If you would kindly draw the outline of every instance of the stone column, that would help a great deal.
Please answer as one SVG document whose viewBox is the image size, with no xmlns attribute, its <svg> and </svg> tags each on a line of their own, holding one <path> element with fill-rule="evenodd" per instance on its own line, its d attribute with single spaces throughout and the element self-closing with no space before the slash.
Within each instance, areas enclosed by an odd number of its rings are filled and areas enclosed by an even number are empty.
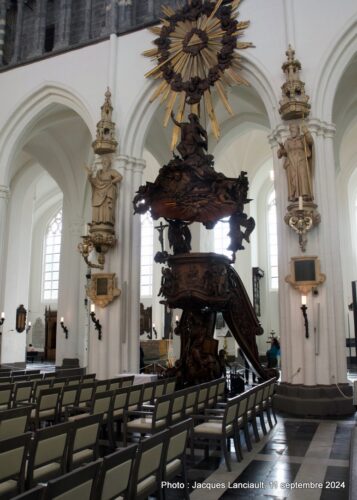
<svg viewBox="0 0 357 500">
<path fill-rule="evenodd" d="M 5 266 L 6 251 L 7 231 L 7 227 L 8 201 L 10 197 L 10 191 L 8 187 L 0 184 L 0 283 L 4 284 L 6 264 Z M 0 306 L 1 312 L 3 311 L 4 299 L 3 295 L 4 293 L 4 286 L 0 286 Z"/>
<path fill-rule="evenodd" d="M 345 349 L 345 330 L 342 299 L 342 276 L 340 260 L 333 143 L 333 126 L 324 124 L 317 120 L 312 120 L 308 126 L 314 138 L 315 169 L 313 179 L 315 202 L 321 215 L 321 224 L 309 232 L 306 252 L 302 253 L 299 246 L 297 234 L 285 224 L 284 219 L 288 205 L 287 180 L 282 161 L 277 158 L 278 141 L 283 143 L 288 134 L 285 126 L 281 125 L 276 128 L 270 139 L 273 152 L 277 209 L 279 282 L 279 314 L 280 326 L 282 379 L 276 399 L 277 408 L 290 413 L 315 415 L 340 414 L 353 412 L 352 401 L 342 396 L 335 383 L 345 384 L 347 372 Z M 290 263 L 291 257 L 316 256 L 321 260 L 321 272 L 326 275 L 326 282 L 318 288 L 318 295 L 308 294 L 307 298 L 309 329 L 309 338 L 305 337 L 304 322 L 301 309 L 301 294 L 285 282 L 285 277 L 290 274 Z M 350 388 L 343 384 L 340 389 L 347 395 L 351 394 Z M 325 389 L 321 389 L 316 385 L 324 385 Z"/>
<path fill-rule="evenodd" d="M 54 50 L 59 49 L 67 47 L 69 42 L 70 29 L 71 13 L 71 0 L 60 0 L 59 9 L 59 15 L 58 22 L 56 26 L 55 37 L 55 41 Z"/>
<path fill-rule="evenodd" d="M 91 29 L 92 9 L 92 0 L 86 0 L 85 5 L 85 10 L 84 23 L 83 28 L 81 32 L 80 41 L 86 41 L 90 39 L 91 33 L 90 34 Z"/>
<path fill-rule="evenodd" d="M 6 0 L 0 0 L 0 67 L 3 63 L 3 52 L 5 35 L 6 15 Z"/>
<path fill-rule="evenodd" d="M 118 373 L 129 372 L 138 372 L 139 368 L 140 292 L 140 216 L 133 214 L 133 207 L 132 203 L 135 193 L 142 182 L 142 174 L 145 164 L 144 160 L 118 155 L 111 165 L 118 170 L 123 178 L 119 186 L 119 196 L 117 201 L 115 226 L 118 241 L 116 247 L 108 252 L 104 272 L 116 273 L 118 284 L 118 288 L 122 290 L 120 297 L 103 309 L 96 307 L 96 314 L 102 325 L 102 341 L 98 340 L 97 334 L 91 325 L 89 340 L 89 370 L 96 373 L 99 378 L 111 377 Z"/>
<path fill-rule="evenodd" d="M 36 4 L 35 25 L 34 36 L 33 56 L 37 56 L 41 55 L 44 51 L 45 30 L 46 26 L 46 8 L 47 0 L 37 0 Z"/>
<path fill-rule="evenodd" d="M 83 233 L 84 222 L 82 218 L 73 218 L 74 208 L 64 198 L 63 205 L 63 216 L 60 269 L 59 290 L 57 314 L 57 333 L 56 364 L 61 365 L 63 357 L 79 358 L 82 367 L 85 357 L 85 317 L 84 305 L 81 299 L 84 297 L 85 267 L 77 246 L 80 241 L 80 237 Z M 67 340 L 60 324 L 60 318 L 64 316 L 64 322 L 69 331 Z"/>
<path fill-rule="evenodd" d="M 18 0 L 17 5 L 16 28 L 15 40 L 14 45 L 14 50 L 11 63 L 16 63 L 19 59 L 20 55 L 21 43 L 22 34 L 23 12 L 23 0 Z"/>
<path fill-rule="evenodd" d="M 103 27 L 102 34 L 105 35 L 116 34 L 118 28 L 117 26 L 117 22 L 118 4 L 117 0 L 107 0 L 106 5 L 106 17 L 105 26 Z"/>
</svg>

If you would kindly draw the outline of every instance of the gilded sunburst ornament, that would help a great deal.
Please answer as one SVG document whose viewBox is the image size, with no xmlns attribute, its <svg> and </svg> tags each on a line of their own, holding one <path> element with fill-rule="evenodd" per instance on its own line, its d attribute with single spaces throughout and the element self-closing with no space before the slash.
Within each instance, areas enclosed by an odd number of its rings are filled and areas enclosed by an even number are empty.
<svg viewBox="0 0 357 500">
<path fill-rule="evenodd" d="M 167 126 L 171 114 L 176 108 L 176 120 L 181 122 L 185 115 L 186 107 L 190 107 L 189 111 L 200 115 L 200 102 L 203 97 L 204 107 L 209 118 L 213 134 L 219 139 L 220 129 L 214 110 L 212 98 L 212 89 L 215 88 L 220 99 L 228 112 L 234 114 L 227 98 L 225 87 L 240 84 L 249 84 L 239 75 L 240 65 L 239 50 L 253 47 L 251 43 L 237 41 L 249 25 L 249 21 L 237 22 L 238 8 L 241 0 L 223 1 L 188 0 L 187 5 L 176 11 L 167 6 L 162 7 L 164 15 L 159 26 L 153 27 L 149 30 L 159 37 L 153 42 L 157 47 L 146 51 L 142 54 L 157 61 L 157 65 L 144 76 L 162 80 L 151 97 L 151 102 L 160 97 L 162 102 L 166 102 L 166 109 L 163 126 Z M 172 148 L 176 145 L 179 129 L 174 126 Z"/>
</svg>

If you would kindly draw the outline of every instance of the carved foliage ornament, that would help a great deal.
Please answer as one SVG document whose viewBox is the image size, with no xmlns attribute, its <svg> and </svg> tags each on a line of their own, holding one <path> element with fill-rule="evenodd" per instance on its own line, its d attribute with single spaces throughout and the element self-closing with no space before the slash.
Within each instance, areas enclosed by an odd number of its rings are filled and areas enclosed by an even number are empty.
<svg viewBox="0 0 357 500">
<path fill-rule="evenodd" d="M 218 139 L 220 134 L 219 126 L 213 107 L 211 91 L 214 87 L 229 114 L 234 114 L 228 102 L 225 89 L 225 85 L 248 84 L 237 72 L 240 68 L 240 57 L 236 49 L 245 49 L 253 45 L 248 42 L 241 42 L 237 40 L 249 25 L 249 21 L 238 22 L 236 18 L 238 14 L 237 10 L 241 0 L 235 0 L 231 2 L 196 0 L 190 0 L 184 7 L 175 11 L 169 6 L 162 7 L 163 15 L 161 26 L 151 27 L 150 31 L 159 37 L 153 41 L 157 47 L 146 51 L 142 54 L 157 61 L 157 66 L 144 76 L 163 80 L 150 98 L 151 102 L 160 96 L 167 102 L 164 123 L 166 127 L 171 113 L 177 104 L 177 119 L 180 123 L 184 117 L 186 105 L 191 106 L 191 111 L 199 115 L 199 102 L 204 98 L 205 113 L 209 116 L 214 136 Z M 173 132 L 172 150 L 175 146 L 178 136 L 179 130 L 176 125 Z"/>
</svg>

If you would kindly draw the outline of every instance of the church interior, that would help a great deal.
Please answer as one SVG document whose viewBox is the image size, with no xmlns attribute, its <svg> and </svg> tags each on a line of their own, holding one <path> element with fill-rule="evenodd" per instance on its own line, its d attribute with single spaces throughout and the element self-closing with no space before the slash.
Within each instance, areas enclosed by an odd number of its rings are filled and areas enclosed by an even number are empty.
<svg viewBox="0 0 357 500">
<path fill-rule="evenodd" d="M 0 0 L 0 499 L 129 499 L 225 499 L 246 498 L 347 500 L 357 498 L 357 238 L 357 6 L 353 0 L 162 0 Z"/>
</svg>

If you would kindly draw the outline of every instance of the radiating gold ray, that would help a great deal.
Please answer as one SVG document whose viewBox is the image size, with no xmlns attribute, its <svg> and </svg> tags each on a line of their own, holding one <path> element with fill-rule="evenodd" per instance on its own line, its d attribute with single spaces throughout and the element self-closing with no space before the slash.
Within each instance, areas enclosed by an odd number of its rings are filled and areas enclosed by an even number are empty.
<svg viewBox="0 0 357 500">
<path fill-rule="evenodd" d="M 180 96 L 180 100 L 178 110 L 178 112 L 176 116 L 176 119 L 178 122 L 182 122 L 184 114 L 185 106 L 185 93 L 181 91 Z M 172 152 L 173 151 L 177 143 L 179 135 L 180 129 L 175 125 L 174 124 L 172 135 L 172 139 L 170 148 Z"/>
<path fill-rule="evenodd" d="M 154 34 L 155 35 L 161 35 L 161 31 L 162 27 L 160 26 L 153 26 L 148 28 L 150 32 Z"/>
<path fill-rule="evenodd" d="M 171 60 L 176 56 L 174 55 L 172 55 L 160 64 L 148 72 L 143 76 L 148 77 L 149 77 L 154 75 L 158 73 L 159 69 L 160 71 L 163 66 L 164 66 Z"/>
<path fill-rule="evenodd" d="M 146 57 L 154 57 L 158 55 L 158 49 L 156 48 L 154 48 L 152 49 L 147 50 L 143 52 L 142 51 L 142 55 Z"/>
<path fill-rule="evenodd" d="M 178 94 L 177 92 L 172 91 L 170 98 L 169 97 L 168 102 L 164 118 L 164 122 L 163 123 L 164 127 L 167 127 L 170 117 L 172 111 Z"/>
<path fill-rule="evenodd" d="M 164 80 L 157 88 L 154 92 L 150 97 L 149 102 L 153 102 L 165 89 L 165 88 L 169 86 L 169 84 Z"/>
<path fill-rule="evenodd" d="M 220 81 L 216 81 L 214 85 L 218 93 L 220 98 L 229 114 L 232 115 L 233 115 L 233 111 L 229 103 L 224 89 Z"/>
<path fill-rule="evenodd" d="M 220 135 L 220 131 L 219 127 L 214 111 L 212 101 L 211 94 L 209 90 L 204 91 L 204 96 L 205 106 L 208 116 L 210 120 L 212 131 L 216 139 L 218 140 Z"/>
<path fill-rule="evenodd" d="M 206 28 L 207 24 L 214 16 L 221 5 L 223 0 L 217 0 L 215 6 L 210 15 L 207 19 L 205 23 L 202 24 L 202 28 L 200 29 L 204 30 Z"/>
<path fill-rule="evenodd" d="M 167 98 L 170 93 L 171 89 L 170 85 L 168 85 L 168 86 L 164 91 L 162 96 L 160 100 L 160 104 L 162 104 Z"/>
<path fill-rule="evenodd" d="M 208 35 L 211 31 L 212 31 L 218 27 L 220 27 L 221 23 L 220 19 L 216 19 L 214 20 L 213 20 L 208 23 L 206 31 Z"/>
<path fill-rule="evenodd" d="M 162 11 L 165 15 L 169 17 L 175 14 L 175 11 L 169 6 L 163 5 L 161 11 L 162 9 Z"/>
</svg>

